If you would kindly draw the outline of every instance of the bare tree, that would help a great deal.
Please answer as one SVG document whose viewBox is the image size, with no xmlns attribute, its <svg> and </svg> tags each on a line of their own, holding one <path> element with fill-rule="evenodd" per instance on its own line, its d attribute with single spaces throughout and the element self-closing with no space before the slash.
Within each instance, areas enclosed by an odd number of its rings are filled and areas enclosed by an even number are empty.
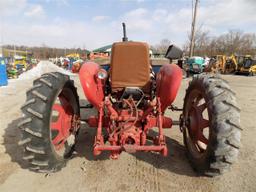
<svg viewBox="0 0 256 192">
<path fill-rule="evenodd" d="M 212 37 L 210 36 L 208 31 L 202 31 L 200 27 L 199 29 L 195 35 L 195 44 L 194 55 L 203 56 L 211 56 L 221 54 L 231 55 L 232 54 L 243 55 L 248 54 L 252 55 L 256 55 L 255 49 L 256 45 L 256 37 L 255 33 L 243 33 L 242 31 L 236 30 L 231 30 L 227 33 L 216 37 Z M 189 41 L 190 37 L 188 35 L 188 40 L 186 44 L 184 46 L 186 52 L 189 45 Z"/>
<path fill-rule="evenodd" d="M 198 31 L 197 32 L 195 36 L 195 41 L 194 54 L 199 55 L 207 55 L 209 51 L 209 49 L 208 51 L 209 45 L 211 40 L 209 36 L 209 32 L 207 31 L 200 31 L 202 30 Z"/>
<path fill-rule="evenodd" d="M 160 54 L 165 54 L 167 50 L 171 43 L 171 41 L 169 39 L 165 38 L 166 39 L 162 39 L 159 44 L 155 45 L 156 46 L 151 46 L 151 49 L 154 50 L 152 51 L 157 53 Z"/>
</svg>

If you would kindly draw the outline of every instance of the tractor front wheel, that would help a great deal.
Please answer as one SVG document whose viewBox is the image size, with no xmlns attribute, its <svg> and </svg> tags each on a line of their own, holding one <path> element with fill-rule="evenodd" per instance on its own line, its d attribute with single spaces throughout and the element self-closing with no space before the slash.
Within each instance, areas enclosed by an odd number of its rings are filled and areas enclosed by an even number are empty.
<svg viewBox="0 0 256 192">
<path fill-rule="evenodd" d="M 29 162 L 30 169 L 41 172 L 54 172 L 60 170 L 65 165 L 67 157 L 69 157 L 74 148 L 76 134 L 79 128 L 79 121 L 80 113 L 79 100 L 76 89 L 74 86 L 74 82 L 66 75 L 55 72 L 45 74 L 40 78 L 35 80 L 31 89 L 27 91 L 27 99 L 25 103 L 21 108 L 24 115 L 23 121 L 19 125 L 22 133 L 21 136 L 21 140 L 18 144 L 22 145 L 24 150 L 23 159 Z"/>
<path fill-rule="evenodd" d="M 221 174 L 226 171 L 237 158 L 240 145 L 240 134 L 241 130 L 240 125 L 240 110 L 237 106 L 235 94 L 230 88 L 228 84 L 218 76 L 202 74 L 194 76 L 186 92 L 183 109 L 183 133 L 184 141 L 187 151 L 187 155 L 193 168 L 202 175 L 215 176 Z"/>
</svg>

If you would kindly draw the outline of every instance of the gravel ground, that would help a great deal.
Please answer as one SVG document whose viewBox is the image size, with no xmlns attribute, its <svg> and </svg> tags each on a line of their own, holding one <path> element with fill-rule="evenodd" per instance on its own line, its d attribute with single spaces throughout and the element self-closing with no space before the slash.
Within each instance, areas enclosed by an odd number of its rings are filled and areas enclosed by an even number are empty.
<svg viewBox="0 0 256 192">
<path fill-rule="evenodd" d="M 168 191 L 226 191 L 238 192 L 245 191 L 256 192 L 256 141 L 255 137 L 256 133 L 255 119 L 256 109 L 256 77 L 226 75 L 222 77 L 228 81 L 232 88 L 237 94 L 237 99 L 241 109 L 241 123 L 244 130 L 242 133 L 242 145 L 238 161 L 232 167 L 231 171 L 219 177 L 215 178 L 202 177 L 195 174 L 191 168 L 185 155 L 185 150 L 182 139 L 182 135 L 176 125 L 171 130 L 164 130 L 167 137 L 167 143 L 169 150 L 169 154 L 166 158 L 154 153 L 140 153 L 132 154 L 122 153 L 118 160 L 110 160 L 106 153 L 96 158 L 92 156 L 92 148 L 95 131 L 84 127 L 79 139 L 78 152 L 61 171 L 53 174 L 42 174 L 30 172 L 26 169 L 27 165 L 21 160 L 21 150 L 17 144 L 20 133 L 16 125 L 20 121 L 21 113 L 19 109 L 25 100 L 25 91 L 32 86 L 32 80 L 20 80 L 12 81 L 9 86 L 0 88 L 0 101 L 1 99 L 0 116 L 0 191 L 4 192 L 13 191 L 11 192 L 19 191 L 33 192 L 42 191 L 54 192 L 77 191 L 95 191 L 99 192 L 106 191 L 131 191 L 129 192 L 139 191 L 161 192 Z M 182 106 L 184 94 L 189 80 L 184 79 L 179 94 L 175 102 L 176 105 Z M 86 102 L 77 77 L 74 77 L 79 91 L 81 102 Z M 177 113 L 168 112 L 175 120 L 180 115 Z M 88 110 L 83 112 L 88 115 Z"/>
</svg>

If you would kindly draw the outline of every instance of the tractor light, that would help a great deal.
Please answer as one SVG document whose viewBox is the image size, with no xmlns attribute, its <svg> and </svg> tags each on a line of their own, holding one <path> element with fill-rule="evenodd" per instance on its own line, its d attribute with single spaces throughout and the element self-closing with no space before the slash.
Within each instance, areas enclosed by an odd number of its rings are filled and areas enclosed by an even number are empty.
<svg viewBox="0 0 256 192">
<path fill-rule="evenodd" d="M 108 74 L 104 69 L 100 69 L 97 74 L 97 78 L 103 80 L 107 78 Z"/>
</svg>

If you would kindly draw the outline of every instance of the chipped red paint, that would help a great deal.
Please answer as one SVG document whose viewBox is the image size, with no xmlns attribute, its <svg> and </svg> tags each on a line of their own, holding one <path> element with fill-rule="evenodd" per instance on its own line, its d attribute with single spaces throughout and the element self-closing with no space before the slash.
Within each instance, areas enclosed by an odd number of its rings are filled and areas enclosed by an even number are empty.
<svg viewBox="0 0 256 192">
<path fill-rule="evenodd" d="M 55 147 L 56 151 L 57 150 L 61 149 L 64 145 L 67 139 L 72 131 L 73 125 L 72 127 L 73 110 L 71 106 L 68 102 L 64 97 L 59 96 L 59 98 L 61 102 L 61 104 L 54 104 L 52 108 L 53 111 L 57 111 L 58 112 L 58 116 L 56 121 L 52 121 L 50 127 L 51 127 L 51 131 L 57 131 L 57 135 L 53 138 L 52 139 L 52 143 Z"/>
<path fill-rule="evenodd" d="M 161 103 L 161 107 L 162 111 L 165 111 L 168 106 L 170 106 L 176 97 L 177 93 L 181 83 L 182 77 L 182 71 L 179 66 L 178 66 L 174 64 L 166 64 L 161 67 L 159 72 L 157 75 L 157 95 L 160 99 Z"/>
<path fill-rule="evenodd" d="M 87 99 L 95 108 L 99 109 L 100 107 L 100 105 L 104 98 L 104 90 L 103 86 L 104 86 L 103 82 L 97 78 L 96 79 L 97 72 L 101 69 L 99 65 L 95 63 L 91 62 L 89 62 L 83 64 L 79 72 L 79 76 L 82 87 L 85 95 Z"/>
<path fill-rule="evenodd" d="M 81 68 L 79 73 L 80 79 L 85 95 L 90 103 L 98 110 L 98 116 L 90 116 L 86 121 L 90 127 L 95 127 L 97 131 L 94 144 L 94 155 L 99 155 L 103 151 L 111 151 L 110 157 L 113 159 L 117 159 L 120 153 L 124 151 L 131 153 L 138 151 L 155 151 L 159 152 L 163 155 L 166 156 L 168 152 L 165 140 L 165 136 L 163 134 L 163 128 L 172 128 L 172 119 L 168 117 L 164 116 L 164 111 L 174 100 L 181 82 L 182 77 L 182 73 L 179 67 L 175 65 L 163 65 L 157 77 L 157 90 L 156 99 L 151 101 L 141 109 L 131 110 L 135 103 L 133 99 L 122 99 L 122 101 L 129 107 L 124 109 L 114 107 L 110 99 L 110 95 L 104 95 L 104 90 L 105 82 L 97 78 L 97 74 L 100 69 L 98 64 L 90 62 L 83 65 Z M 149 137 L 148 134 L 150 129 L 155 127 L 158 127 L 158 135 L 154 137 Z M 152 140 L 153 145 L 146 145 L 146 140 Z M 103 129 L 106 129 L 108 135 L 103 136 Z M 109 144 L 105 144 L 107 140 Z"/>
</svg>

